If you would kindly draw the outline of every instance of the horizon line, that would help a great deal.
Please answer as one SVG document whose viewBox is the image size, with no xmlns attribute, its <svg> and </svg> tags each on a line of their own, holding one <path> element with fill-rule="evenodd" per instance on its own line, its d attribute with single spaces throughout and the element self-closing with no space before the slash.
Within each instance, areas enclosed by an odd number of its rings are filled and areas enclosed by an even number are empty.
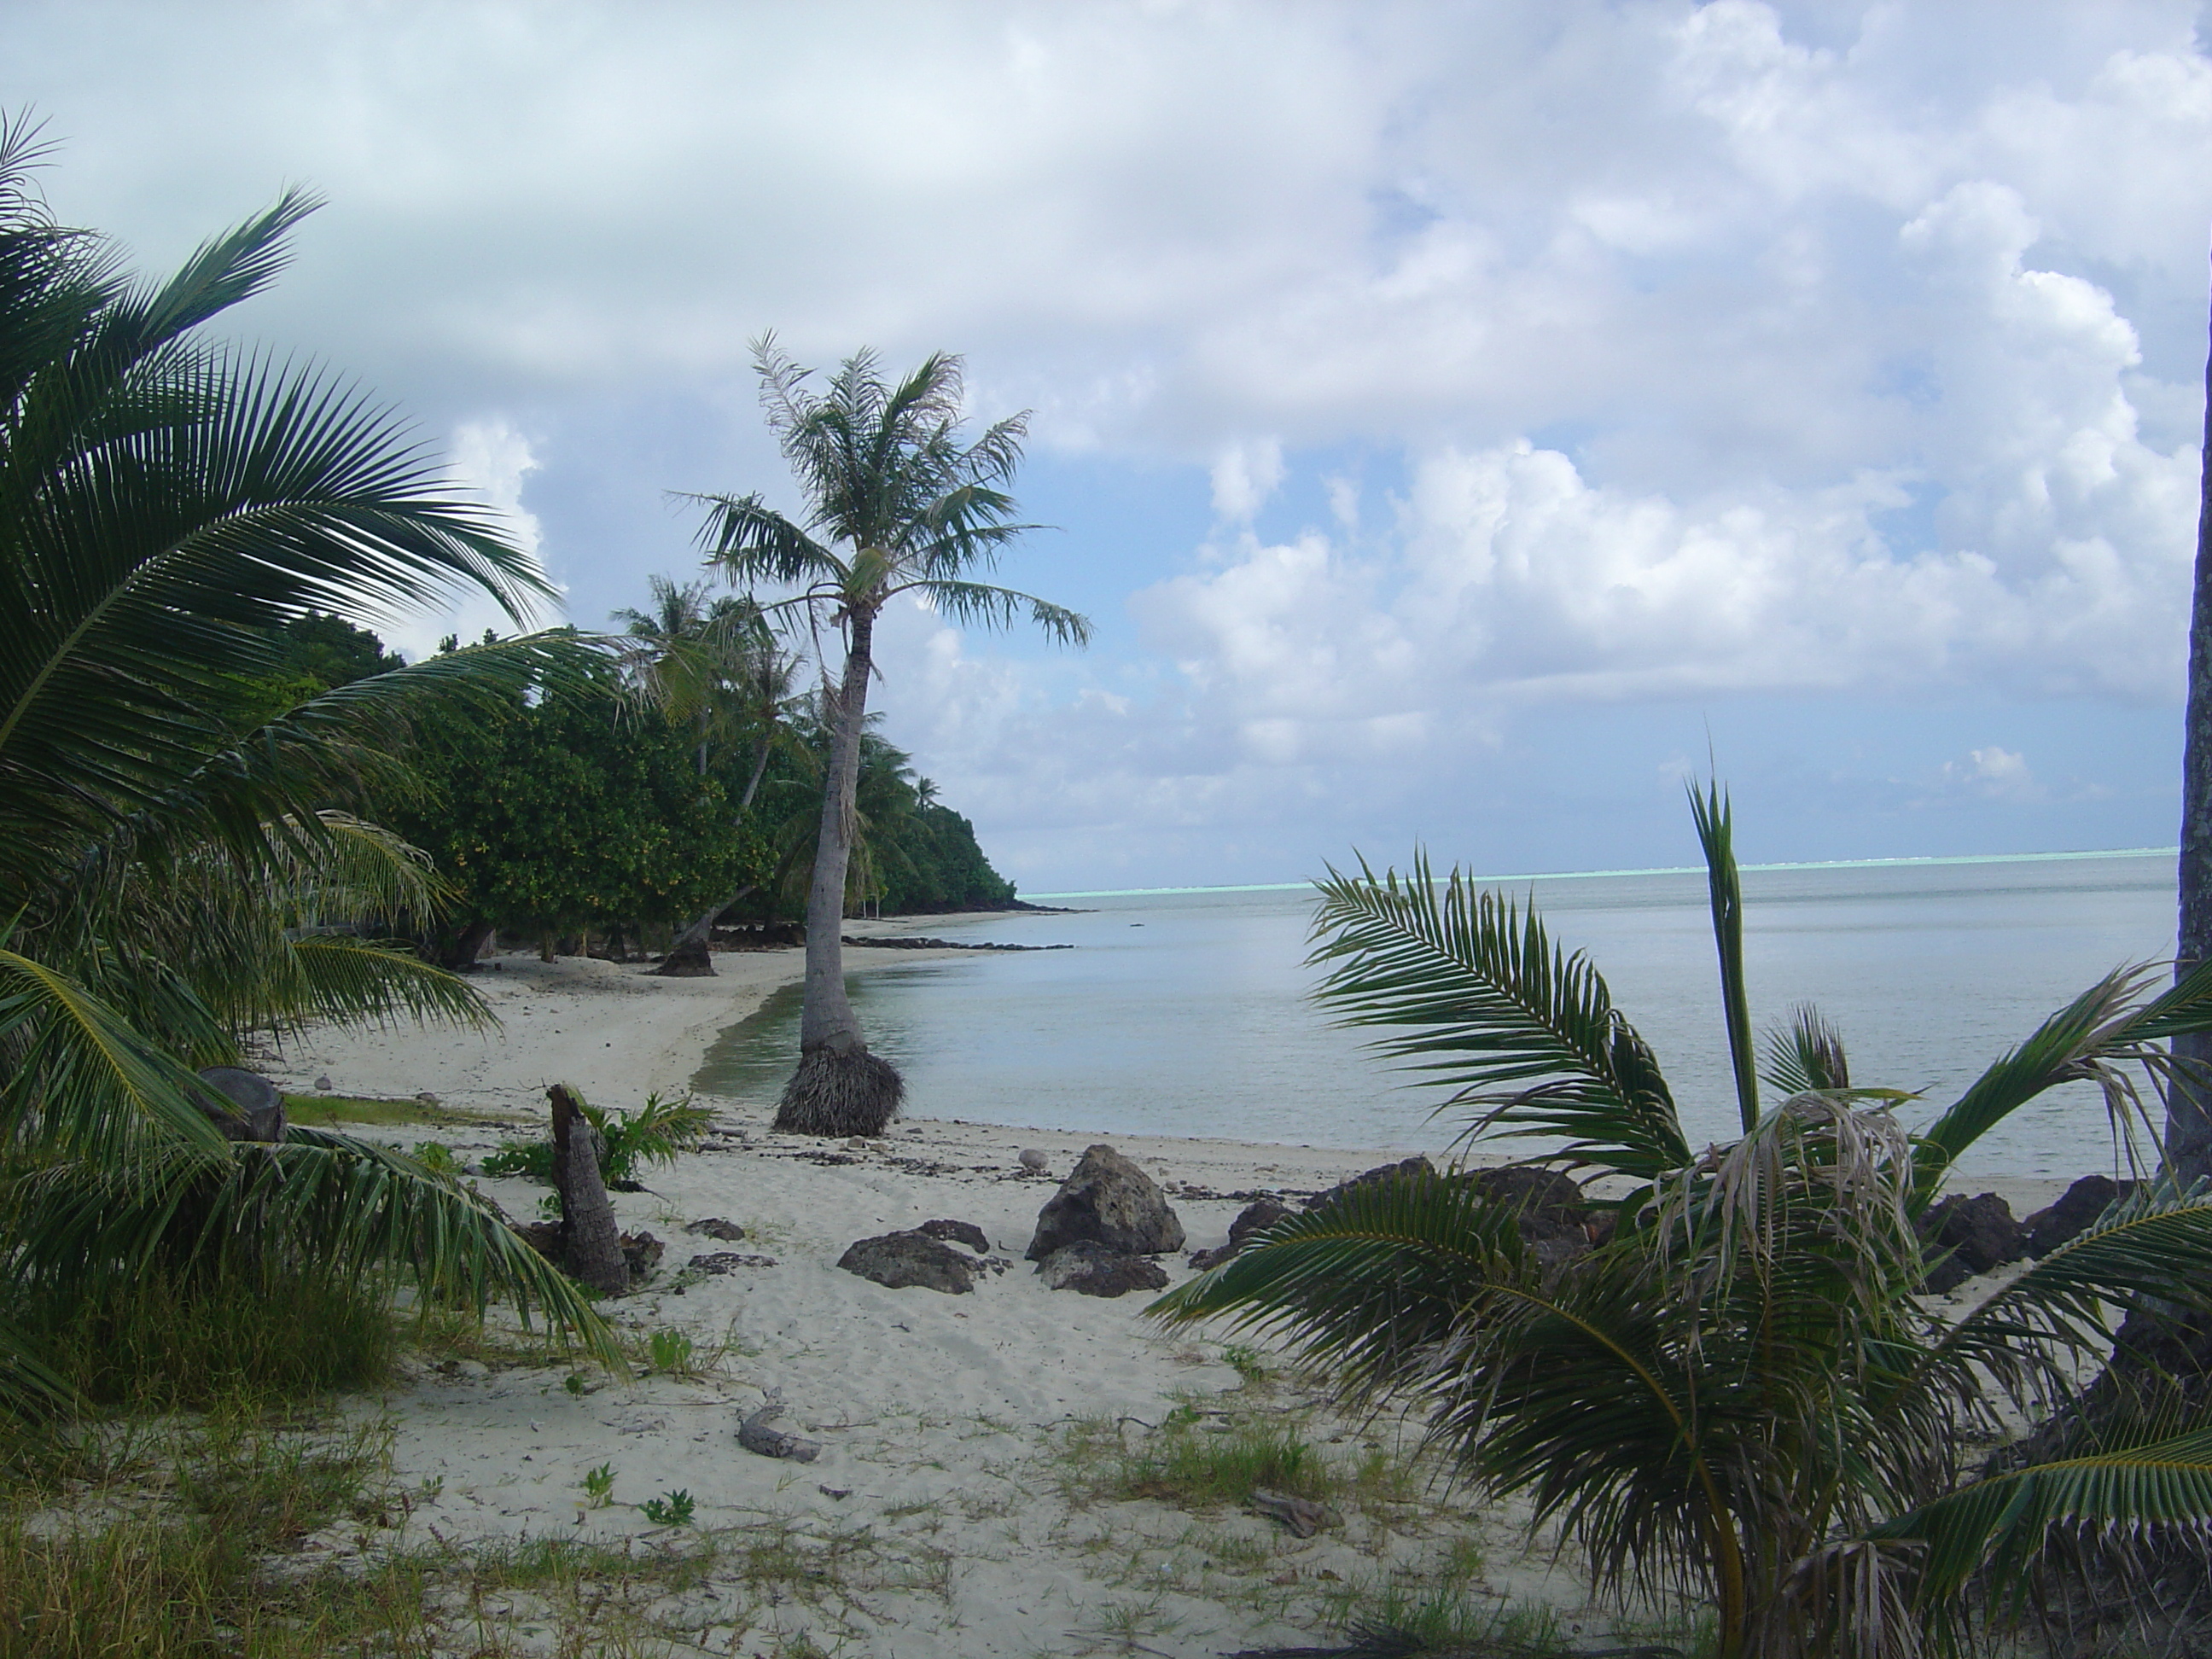
<svg viewBox="0 0 2212 1659">
<path fill-rule="evenodd" d="M 2070 861 L 2156 856 L 2179 856 L 2179 846 L 1996 854 L 1934 855 L 1747 864 L 1738 866 L 1745 872 Z M 1302 890 L 1316 884 L 1312 880 L 1290 882 L 1172 886 L 1115 890 L 1089 890 L 1031 893 L 1030 900 L 1212 893 Z M 1663 866 L 1644 868 L 1540 872 L 1468 878 L 1473 885 L 1491 886 L 1531 882 L 1707 873 L 1703 866 Z"/>
</svg>

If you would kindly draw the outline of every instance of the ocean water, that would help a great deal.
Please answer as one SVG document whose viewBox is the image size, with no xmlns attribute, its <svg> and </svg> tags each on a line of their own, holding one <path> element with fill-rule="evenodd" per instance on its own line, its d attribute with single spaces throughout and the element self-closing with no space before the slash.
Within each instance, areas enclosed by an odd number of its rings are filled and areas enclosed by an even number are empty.
<svg viewBox="0 0 2212 1659">
<path fill-rule="evenodd" d="M 1365 1050 L 1364 1034 L 1333 1027 L 1307 999 L 1310 890 L 1214 890 L 1062 898 L 1079 914 L 1023 914 L 914 924 L 941 938 L 1078 947 L 903 963 L 889 953 L 848 952 L 848 984 L 871 1043 L 905 1073 L 911 1115 L 1095 1133 L 1191 1135 L 1313 1146 L 1437 1152 L 1450 1144 L 1461 1122 L 1432 1115 L 1438 1098 Z M 2170 957 L 2174 924 L 2172 854 L 2087 858 L 1746 871 L 1746 946 L 1755 1020 L 1762 1029 L 1813 1001 L 1843 1033 L 1855 1081 L 1923 1092 L 1902 1115 L 1923 1122 L 2046 1015 L 2114 966 Z M 1703 874 L 1661 872 L 1527 879 L 1498 886 L 1539 906 L 1556 940 L 1587 951 L 1666 1071 L 1693 1141 L 1732 1137 L 1735 1126 Z M 2111 1136 L 2095 1091 L 2077 1085 L 2048 1094 L 1978 1144 L 1964 1166 L 1968 1174 L 2066 1177 L 2112 1165 Z M 794 986 L 721 1036 L 694 1079 L 703 1092 L 772 1100 L 796 1055 L 798 993 Z"/>
</svg>

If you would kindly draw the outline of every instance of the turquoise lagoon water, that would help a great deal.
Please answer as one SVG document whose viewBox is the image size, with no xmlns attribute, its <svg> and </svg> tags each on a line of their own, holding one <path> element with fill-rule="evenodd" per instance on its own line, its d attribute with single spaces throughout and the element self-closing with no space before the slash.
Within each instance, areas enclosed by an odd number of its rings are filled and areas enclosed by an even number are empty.
<svg viewBox="0 0 2212 1659">
<path fill-rule="evenodd" d="M 1310 889 L 1256 889 L 1089 896 L 1056 899 L 1083 912 L 916 921 L 913 930 L 952 939 L 1078 947 L 903 963 L 889 952 L 848 952 L 849 986 L 872 1044 L 906 1073 L 911 1115 L 1092 1133 L 1194 1135 L 1323 1146 L 1437 1151 L 1457 1126 L 1430 1116 L 1436 1100 L 1364 1050 L 1360 1034 L 1330 1027 L 1307 1000 Z M 1856 1081 L 1926 1091 L 1927 1103 L 1904 1108 L 1909 1121 L 1929 1118 L 1998 1054 L 2106 970 L 2172 952 L 2173 857 L 2136 855 L 1747 870 L 1747 946 L 1755 1018 L 1763 1028 L 1811 1000 L 1843 1031 Z M 1498 885 L 1522 900 L 1533 894 L 1557 940 L 1588 951 L 1667 1071 L 1693 1139 L 1729 1138 L 1735 1124 L 1702 873 L 1661 872 L 1525 879 Z M 1973 1174 L 2068 1177 L 2112 1164 L 2105 1115 L 2094 1091 L 2081 1085 L 2047 1095 L 1978 1146 L 1966 1167 Z M 793 987 L 716 1042 L 695 1079 L 701 1091 L 761 1102 L 773 1098 L 796 1054 L 798 995 Z"/>
</svg>

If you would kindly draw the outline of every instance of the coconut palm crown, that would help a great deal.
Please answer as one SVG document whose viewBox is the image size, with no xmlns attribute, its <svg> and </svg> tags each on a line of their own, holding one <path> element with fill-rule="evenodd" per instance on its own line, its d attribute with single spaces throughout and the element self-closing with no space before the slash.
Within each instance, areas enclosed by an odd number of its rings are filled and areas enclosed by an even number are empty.
<svg viewBox="0 0 2212 1659">
<path fill-rule="evenodd" d="M 1690 1143 L 1655 1056 L 1586 958 L 1555 945 L 1534 913 L 1417 859 L 1409 878 L 1361 867 L 1322 882 L 1315 930 L 1319 999 L 1346 1024 L 1382 1028 L 1378 1048 L 1450 1091 L 1441 1109 L 1466 1114 L 1468 1142 L 1535 1136 L 1543 1164 L 1580 1178 L 1603 1221 L 1586 1253 L 1540 1261 L 1513 1212 L 1457 1170 L 1370 1182 L 1276 1225 L 1227 1263 L 1161 1298 L 1152 1311 L 1177 1323 L 1213 1318 L 1279 1335 L 1354 1403 L 1395 1401 L 1426 1413 L 1426 1435 L 1460 1474 L 1577 1541 L 1601 1585 L 1631 1597 L 1673 1589 L 1717 1615 L 1721 1654 L 1904 1656 L 1953 1645 L 2014 1601 L 2058 1541 L 2117 1551 L 2212 1532 L 2212 1425 L 2172 1412 L 2084 1413 L 2079 1382 L 2112 1350 L 2119 1316 L 2134 1305 L 2200 1316 L 2212 1308 L 2212 1193 L 2147 1182 L 2077 1237 L 1957 1312 L 1926 1298 L 1920 1220 L 1958 1157 L 2012 1112 L 2060 1083 L 2094 1083 L 2124 1144 L 2134 1145 L 2147 1091 L 2170 1079 L 2168 1039 L 2212 1027 L 2212 969 L 2159 993 L 2154 968 L 2117 970 L 2052 1015 L 1916 1134 L 1899 1121 L 1899 1091 L 1853 1086 L 1838 1035 L 1808 1009 L 1753 1060 L 1730 811 L 1717 789 L 1692 798 L 1710 874 L 1741 1136 L 1703 1150 Z M 2010 1412 L 2072 1423 L 2068 1434 L 1980 1462 Z"/>
<path fill-rule="evenodd" d="M 441 1297 L 513 1296 L 605 1345 L 597 1316 L 474 1195 L 409 1160 L 338 1135 L 296 1130 L 280 1145 L 240 1145 L 217 1133 L 193 1067 L 236 1062 L 245 1037 L 320 1019 L 489 1021 L 466 985 L 374 939 L 373 923 L 434 912 L 444 887 L 414 849 L 342 810 L 368 785 L 403 785 L 405 738 L 415 710 L 566 672 L 579 647 L 537 636 L 383 672 L 266 715 L 282 625 L 309 611 L 368 617 L 458 590 L 489 593 L 519 619 L 550 591 L 526 556 L 447 483 L 392 416 L 313 365 L 289 366 L 204 338 L 204 326 L 265 286 L 284 264 L 284 236 L 315 204 L 299 192 L 204 246 L 165 282 L 131 281 L 102 238 L 56 224 L 35 188 L 36 131 L 0 119 L 0 1266 L 25 1296 L 127 1280 L 159 1256 L 216 1270 L 250 1217 L 260 1268 L 309 1258 L 339 1272 L 402 1271 Z M 7 1322 L 0 1310 L 0 1407 L 26 1403 L 42 1376 Z"/>
<path fill-rule="evenodd" d="M 864 350 L 846 360 L 819 389 L 769 336 L 754 345 L 765 414 L 809 507 L 803 523 L 773 508 L 760 495 L 695 496 L 708 511 L 699 540 L 710 562 L 745 590 L 784 590 L 786 597 L 762 601 L 762 612 L 823 618 L 842 635 L 845 658 L 833 690 L 832 743 L 807 905 L 800 1062 L 780 1103 L 776 1127 L 822 1134 L 878 1134 L 896 1112 L 903 1087 L 895 1068 L 869 1051 L 844 989 L 841 943 L 857 781 L 877 620 L 891 599 L 911 593 L 954 620 L 1005 628 L 1023 616 L 1061 644 L 1087 643 L 1090 624 L 1073 610 L 973 578 L 1030 526 L 1014 522 L 1015 503 L 1004 489 L 1018 466 L 1027 416 L 1003 419 L 969 439 L 963 433 L 963 363 L 957 356 L 933 354 L 895 385 L 883 379 L 875 354 Z"/>
</svg>

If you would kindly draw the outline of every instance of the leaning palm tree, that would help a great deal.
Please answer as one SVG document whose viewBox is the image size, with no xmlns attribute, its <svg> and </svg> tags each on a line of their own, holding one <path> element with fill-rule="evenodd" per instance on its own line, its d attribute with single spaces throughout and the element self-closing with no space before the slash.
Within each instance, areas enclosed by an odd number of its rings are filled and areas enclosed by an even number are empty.
<svg viewBox="0 0 2212 1659">
<path fill-rule="evenodd" d="M 785 516 L 757 495 L 696 496 L 709 510 L 700 539 L 712 562 L 747 591 L 771 586 L 799 591 L 761 604 L 763 613 L 805 612 L 842 634 L 845 656 L 833 690 L 830 751 L 806 910 L 806 958 L 799 1062 L 779 1105 L 776 1127 L 822 1135 L 878 1134 L 896 1113 L 903 1089 L 895 1067 L 869 1052 L 842 983 L 842 945 L 857 781 L 877 620 L 890 600 L 908 592 L 957 620 L 1006 627 L 1022 614 L 1061 643 L 1085 644 L 1090 624 L 1079 614 L 1037 598 L 971 579 L 1028 526 L 1013 522 L 1014 501 L 1004 490 L 1019 461 L 1027 416 L 1003 419 L 969 441 L 962 433 L 963 364 L 958 357 L 933 354 L 897 385 L 885 383 L 872 352 L 856 353 L 817 392 L 808 386 L 810 374 L 767 337 L 756 343 L 756 362 L 768 419 L 809 503 L 804 523 Z"/>
<path fill-rule="evenodd" d="M 2171 1077 L 2170 1039 L 2212 1027 L 2212 967 L 2158 994 L 2151 968 L 2116 971 L 2051 1017 L 1916 1135 L 1898 1121 L 1899 1091 L 1854 1086 L 1838 1036 L 1808 1009 L 1755 1054 L 1742 978 L 1741 900 L 1724 799 L 1693 799 L 1708 861 L 1741 1138 L 1699 1151 L 1688 1139 L 1657 1060 L 1586 959 L 1554 945 L 1534 915 L 1417 860 L 1409 879 L 1361 868 L 1322 882 L 1316 927 L 1322 1001 L 1350 1024 L 1388 1029 L 1378 1046 L 1452 1091 L 1442 1109 L 1468 1113 L 1468 1138 L 1537 1137 L 1547 1148 L 1536 1162 L 1587 1180 L 1600 1242 L 1575 1258 L 1530 1249 L 1519 1213 L 1457 1170 L 1374 1182 L 1277 1225 L 1231 1261 L 1161 1299 L 1153 1311 L 1177 1322 L 1215 1316 L 1282 1335 L 1352 1402 L 1401 1401 L 1426 1411 L 1429 1437 L 1464 1475 L 1577 1541 L 1601 1585 L 1629 1596 L 1677 1592 L 1717 1613 L 1721 1654 L 1906 1656 L 1967 1635 L 1976 1607 L 1998 1612 L 2053 1545 L 2086 1535 L 2118 1551 L 2160 1534 L 2212 1537 L 2212 1431 L 2158 1411 L 2082 1417 L 2076 1380 L 2111 1348 L 2119 1313 L 2132 1304 L 2201 1313 L 2212 1305 L 2212 1192 L 2147 1184 L 2075 1239 L 1956 1315 L 1924 1302 L 1921 1218 L 1956 1159 L 2008 1115 L 2060 1083 L 2094 1083 L 2124 1139 L 2142 1132 L 2145 1091 Z M 2076 1427 L 1977 1468 L 1963 1450 L 2053 1412 Z"/>
<path fill-rule="evenodd" d="M 311 611 L 361 615 L 463 588 L 492 594 L 519 620 L 549 592 L 525 556 L 452 491 L 388 416 L 315 368 L 283 367 L 206 341 L 198 331 L 266 284 L 283 264 L 283 236 L 314 204 L 299 193 L 204 247 L 167 281 L 134 284 L 100 237 L 56 224 L 34 189 L 35 134 L 0 120 L 0 1258 L 13 1282 L 66 1294 L 125 1282 L 164 1250 L 214 1272 L 243 1216 L 264 1239 L 258 1264 L 311 1259 L 343 1274 L 398 1270 L 438 1297 L 508 1296 L 605 1347 L 597 1317 L 476 1195 L 410 1161 L 338 1135 L 296 1131 L 280 1145 L 246 1146 L 225 1135 L 194 1068 L 236 1062 L 245 1036 L 317 1020 L 488 1019 L 468 987 L 376 939 L 375 927 L 434 908 L 442 890 L 410 848 L 333 809 L 371 786 L 404 783 L 406 738 L 417 711 L 572 672 L 575 643 L 532 636 L 374 675 L 264 717 L 270 683 L 282 678 L 282 625 Z M 0 1331 L 0 1403 L 17 1402 L 41 1373 L 6 1361 L 25 1346 Z"/>
</svg>

